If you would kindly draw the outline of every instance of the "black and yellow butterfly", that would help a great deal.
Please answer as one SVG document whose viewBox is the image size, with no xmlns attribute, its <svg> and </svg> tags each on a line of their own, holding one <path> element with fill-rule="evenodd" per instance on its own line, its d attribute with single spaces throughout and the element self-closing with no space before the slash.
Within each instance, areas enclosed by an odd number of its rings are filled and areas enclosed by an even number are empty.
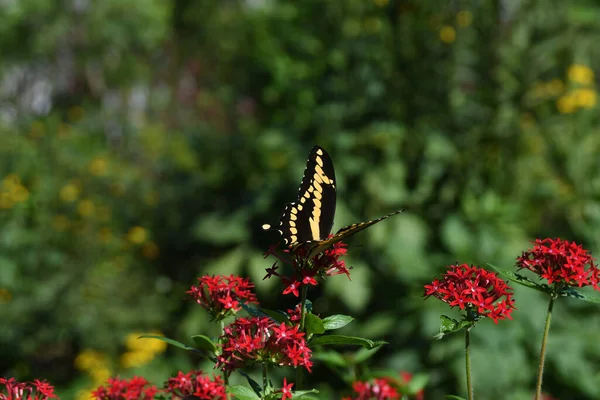
<svg viewBox="0 0 600 400">
<path fill-rule="evenodd" d="M 402 212 L 402 209 L 374 220 L 354 224 L 341 228 L 336 234 L 329 238 L 334 219 L 336 203 L 336 187 L 334 167 L 331 159 L 327 152 L 319 146 L 314 146 L 310 153 L 300 186 L 297 202 L 287 204 L 281 217 L 278 230 L 282 236 L 285 244 L 292 250 L 302 247 L 307 249 L 306 257 L 311 258 L 328 249 L 336 243 L 389 217 Z M 265 224 L 261 227 L 265 230 L 272 230 L 271 224 Z"/>
</svg>

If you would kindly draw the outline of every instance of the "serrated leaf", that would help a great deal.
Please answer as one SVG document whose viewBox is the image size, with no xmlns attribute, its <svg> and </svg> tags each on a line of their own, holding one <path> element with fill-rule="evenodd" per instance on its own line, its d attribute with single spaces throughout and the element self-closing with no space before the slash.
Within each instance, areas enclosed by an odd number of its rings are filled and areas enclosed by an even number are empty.
<svg viewBox="0 0 600 400">
<path fill-rule="evenodd" d="M 212 340 L 212 339 L 204 335 L 194 335 L 196 336 L 192 336 L 192 340 L 193 340 L 198 349 L 205 350 L 214 354 L 216 352 L 217 348 L 215 344 Z"/>
<path fill-rule="evenodd" d="M 327 317 L 322 320 L 325 330 L 332 330 L 339 329 L 347 325 L 355 319 L 350 316 L 338 314 Z"/>
<path fill-rule="evenodd" d="M 324 334 L 325 330 L 323 322 L 319 317 L 311 313 L 307 313 L 305 316 L 305 330 L 308 335 L 315 334 Z"/>
<path fill-rule="evenodd" d="M 357 345 L 365 347 L 365 348 L 372 349 L 377 347 L 388 343 L 384 341 L 374 341 L 367 339 L 363 338 L 340 335 L 327 335 L 318 337 L 310 341 L 310 345 Z"/>
<path fill-rule="evenodd" d="M 244 400 L 260 400 L 260 397 L 251 389 L 245 386 L 241 385 L 236 385 L 228 387 L 227 392 L 233 395 L 235 399 Z"/>
<path fill-rule="evenodd" d="M 440 318 L 441 322 L 440 323 L 440 332 L 433 337 L 438 340 L 442 338 L 446 335 L 460 331 L 465 328 L 470 326 L 474 323 L 465 320 L 459 321 L 451 318 L 441 314 Z"/>
<path fill-rule="evenodd" d="M 526 287 L 534 289 L 540 291 L 544 293 L 549 293 L 550 289 L 547 285 L 542 285 L 534 282 L 530 279 L 520 274 L 507 270 L 503 269 L 491 264 L 487 263 L 487 265 L 494 269 L 496 272 L 504 278 L 510 281 Z"/>
</svg>

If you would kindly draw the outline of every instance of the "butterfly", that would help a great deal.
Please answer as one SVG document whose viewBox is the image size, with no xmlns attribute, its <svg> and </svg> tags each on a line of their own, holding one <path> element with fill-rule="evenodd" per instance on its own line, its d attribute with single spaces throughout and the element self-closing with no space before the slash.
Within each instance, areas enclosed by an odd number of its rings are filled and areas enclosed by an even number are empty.
<svg viewBox="0 0 600 400">
<path fill-rule="evenodd" d="M 327 152 L 320 146 L 314 146 L 309 155 L 303 177 L 299 189 L 298 199 L 294 202 L 287 204 L 281 217 L 278 230 L 289 249 L 294 250 L 303 247 L 307 249 L 306 258 L 311 258 L 330 248 L 336 243 L 389 217 L 400 213 L 405 210 L 399 210 L 374 220 L 352 224 L 344 227 L 329 238 L 333 226 L 336 204 L 336 185 L 334 167 L 331 159 Z M 265 224 L 261 227 L 265 230 L 276 230 L 269 224 Z"/>
</svg>

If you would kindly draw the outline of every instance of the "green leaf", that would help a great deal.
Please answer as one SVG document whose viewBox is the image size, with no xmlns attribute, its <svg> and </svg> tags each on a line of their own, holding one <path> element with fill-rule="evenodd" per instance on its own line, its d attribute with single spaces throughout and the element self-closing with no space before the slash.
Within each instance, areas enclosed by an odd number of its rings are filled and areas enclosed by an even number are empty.
<svg viewBox="0 0 600 400">
<path fill-rule="evenodd" d="M 457 400 L 465 400 L 467 399 L 454 395 L 446 395 L 444 396 L 446 399 Z"/>
<path fill-rule="evenodd" d="M 215 344 L 212 339 L 204 335 L 194 335 L 196 336 L 192 336 L 192 339 L 196 345 L 198 349 L 205 350 L 214 354 L 216 352 L 217 348 Z"/>
<path fill-rule="evenodd" d="M 411 378 L 406 387 L 409 394 L 415 394 L 417 393 L 425 387 L 429 380 L 429 376 L 426 374 L 416 374 L 411 377 Z"/>
<path fill-rule="evenodd" d="M 440 332 L 433 337 L 436 339 L 441 339 L 448 334 L 457 332 L 469 326 L 472 326 L 473 323 L 465 320 L 459 321 L 443 315 L 441 315 L 440 318 L 441 321 L 440 326 Z"/>
<path fill-rule="evenodd" d="M 235 399 L 246 400 L 260 400 L 260 397 L 251 389 L 245 386 L 241 385 L 230 386 L 227 390 L 227 392 L 233 395 Z"/>
<path fill-rule="evenodd" d="M 363 338 L 340 335 L 327 335 L 318 337 L 310 341 L 310 345 L 357 345 L 365 347 L 365 348 L 372 349 L 377 347 L 388 343 L 384 341 L 374 341 L 367 339 Z"/>
<path fill-rule="evenodd" d="M 362 348 L 357 351 L 354 356 L 354 363 L 356 364 L 360 364 L 364 362 L 369 359 L 377 353 L 382 347 L 381 346 L 373 349 Z"/>
<path fill-rule="evenodd" d="M 315 334 L 324 334 L 325 330 L 323 321 L 317 316 L 311 313 L 307 313 L 305 316 L 305 329 L 308 335 Z"/>
<path fill-rule="evenodd" d="M 293 397 L 291 398 L 295 398 L 304 397 L 305 400 L 307 400 L 314 397 L 308 395 L 315 393 L 313 394 L 317 394 L 320 392 L 316 389 L 312 389 L 310 390 L 304 390 L 294 391 L 293 393 Z"/>
<path fill-rule="evenodd" d="M 551 290 L 548 285 L 544 285 L 533 282 L 532 280 L 520 274 L 507 270 L 498 267 L 491 264 L 487 263 L 487 265 L 494 269 L 498 274 L 512 282 L 516 283 L 520 285 L 540 291 L 549 294 Z"/>
<path fill-rule="evenodd" d="M 332 330 L 339 329 L 347 325 L 355 319 L 346 315 L 336 314 L 322 319 L 325 330 Z"/>
<path fill-rule="evenodd" d="M 586 293 L 580 290 L 571 287 L 567 287 L 560 292 L 560 296 L 570 297 L 592 303 L 600 303 L 600 296 L 592 293 Z"/>
<path fill-rule="evenodd" d="M 348 360 L 338 352 L 333 350 L 321 350 L 313 353 L 311 358 L 317 360 L 324 362 L 330 366 L 339 367 L 343 368 L 349 366 Z"/>
<path fill-rule="evenodd" d="M 239 371 L 242 376 L 244 376 L 251 387 L 254 391 L 254 393 L 261 397 L 263 390 L 258 382 L 257 382 L 249 376 L 249 375 L 242 371 Z"/>
<path fill-rule="evenodd" d="M 265 314 L 267 315 L 277 322 L 281 323 L 282 322 L 286 323 L 286 324 L 290 322 L 289 318 L 283 313 L 279 311 L 262 308 L 260 310 Z"/>
<path fill-rule="evenodd" d="M 143 335 L 138 338 L 150 338 L 160 340 L 185 350 L 193 351 L 197 351 L 198 350 L 194 348 L 186 345 L 180 342 L 167 338 L 163 336 L 151 335 Z"/>
</svg>

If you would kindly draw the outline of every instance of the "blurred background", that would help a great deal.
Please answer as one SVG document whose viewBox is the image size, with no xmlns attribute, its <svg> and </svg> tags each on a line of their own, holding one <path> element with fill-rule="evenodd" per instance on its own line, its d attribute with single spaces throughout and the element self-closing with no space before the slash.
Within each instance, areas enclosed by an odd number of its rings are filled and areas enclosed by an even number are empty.
<svg viewBox="0 0 600 400">
<path fill-rule="evenodd" d="M 278 237 L 260 230 L 262 223 L 276 223 L 286 202 L 294 200 L 309 150 L 316 143 L 326 148 L 334 160 L 338 183 L 338 207 L 334 229 L 405 207 L 407 211 L 353 237 L 347 263 L 353 266 L 351 281 L 339 275 L 309 293 L 317 314 L 348 313 L 358 318 L 345 332 L 391 342 L 368 361 L 373 368 L 429 374 L 426 398 L 437 399 L 447 393 L 464 394 L 463 335 L 454 335 L 435 342 L 440 313 L 457 316 L 436 300 L 422 300 L 423 287 L 453 262 L 509 267 L 537 236 L 576 240 L 597 255 L 600 230 L 600 141 L 595 69 L 600 61 L 600 4 L 594 1 L 410 0 L 283 1 L 277 0 L 172 0 L 1 0 L 0 5 L 0 375 L 22 379 L 45 378 L 55 385 L 62 399 L 84 399 L 110 375 L 142 375 L 159 385 L 175 371 L 211 366 L 154 340 L 135 340 L 142 333 L 163 334 L 190 344 L 193 334 L 219 334 L 202 309 L 183 297 L 198 275 L 223 273 L 251 276 L 264 307 L 286 309 L 296 304 L 276 279 L 261 281 L 272 261 L 261 255 Z M 541 295 L 517 288 L 514 321 L 481 322 L 472 334 L 475 389 L 479 399 L 531 399 L 547 301 Z M 600 399 L 600 319 L 597 307 L 563 298 L 555 307 L 544 390 L 558 399 Z M 337 398 L 350 387 L 321 364 L 305 385 L 321 389 L 323 398 Z"/>
</svg>

